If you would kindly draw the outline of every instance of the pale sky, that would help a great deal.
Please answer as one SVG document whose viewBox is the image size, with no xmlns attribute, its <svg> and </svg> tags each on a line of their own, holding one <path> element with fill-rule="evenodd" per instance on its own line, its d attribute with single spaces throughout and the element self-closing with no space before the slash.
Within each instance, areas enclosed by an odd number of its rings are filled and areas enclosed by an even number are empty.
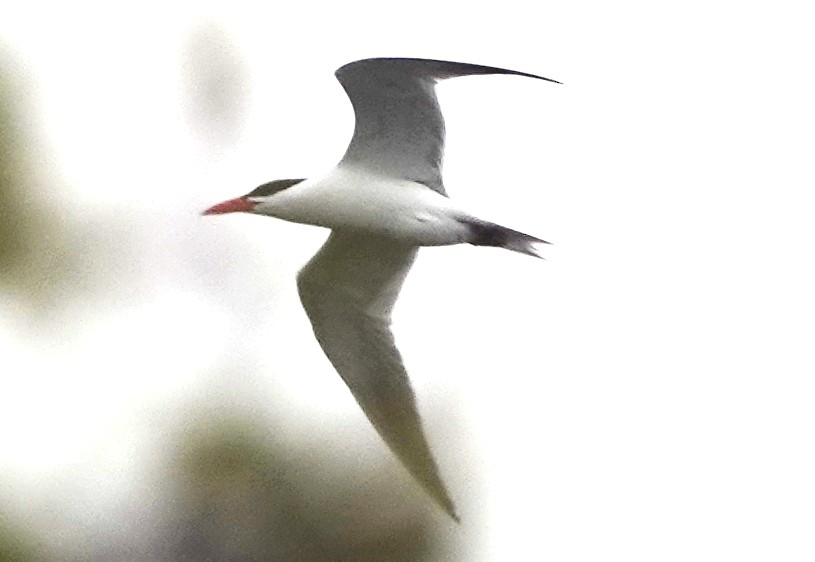
<svg viewBox="0 0 815 562">
<path fill-rule="evenodd" d="M 37 96 L 32 100 L 59 185 L 39 187 L 74 217 L 114 211 L 125 216 L 143 246 L 135 270 L 151 279 L 143 291 L 79 322 L 77 330 L 47 350 L 24 329 L 9 299 L 0 298 L 0 350 L 8 367 L 0 382 L 0 474 L 16 483 L 15 502 L 38 493 L 38 482 L 69 470 L 81 481 L 98 480 L 113 493 L 126 493 L 128 472 L 136 469 L 127 444 L 151 442 L 148 409 L 218 388 L 200 374 L 237 349 L 257 371 L 251 378 L 260 395 L 288 395 L 286 413 L 306 432 L 348 418 L 348 432 L 365 431 L 365 422 L 338 377 L 326 388 L 328 364 L 313 341 L 295 293 L 293 277 L 325 237 L 319 230 L 256 217 L 200 218 L 200 210 L 270 179 L 320 174 L 340 159 L 353 128 L 351 108 L 332 72 L 346 62 L 370 56 L 414 56 L 487 64 L 539 74 L 564 82 L 562 86 L 514 77 L 478 77 L 445 82 L 439 90 L 448 130 L 444 180 L 452 198 L 498 222 L 554 242 L 545 262 L 491 249 L 464 247 L 424 249 L 396 309 L 395 331 L 423 409 L 434 410 L 426 424 L 443 472 L 462 431 L 479 463 L 448 483 L 466 521 L 459 531 L 473 538 L 466 560 L 811 560 L 815 554 L 815 453 L 814 273 L 811 265 L 815 112 L 811 54 L 815 49 L 802 3 L 650 2 L 566 2 L 536 5 L 511 1 L 481 6 L 457 3 L 287 3 L 260 9 L 235 2 L 142 7 L 129 12 L 91 6 L 12 5 L 0 19 L 0 39 L 20 57 Z M 193 31 L 218 28 L 245 66 L 245 120 L 232 145 L 202 144 L 184 112 L 181 65 Z M 231 292 L 245 285 L 246 317 L 199 293 L 177 269 L 178 252 L 189 245 L 198 268 L 236 267 L 241 279 L 224 284 Z M 457 420 L 446 428 L 445 411 Z"/>
</svg>

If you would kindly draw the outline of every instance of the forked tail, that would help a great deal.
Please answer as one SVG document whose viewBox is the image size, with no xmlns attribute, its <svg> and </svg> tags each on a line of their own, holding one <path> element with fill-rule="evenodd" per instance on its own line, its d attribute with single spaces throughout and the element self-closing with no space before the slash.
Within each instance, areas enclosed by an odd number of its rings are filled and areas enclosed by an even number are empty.
<svg viewBox="0 0 815 562">
<path fill-rule="evenodd" d="M 472 236 L 468 242 L 473 245 L 498 247 L 544 259 L 540 252 L 539 245 L 544 244 L 550 244 L 550 242 L 492 223 L 475 219 L 469 219 L 465 222 L 471 229 Z"/>
</svg>

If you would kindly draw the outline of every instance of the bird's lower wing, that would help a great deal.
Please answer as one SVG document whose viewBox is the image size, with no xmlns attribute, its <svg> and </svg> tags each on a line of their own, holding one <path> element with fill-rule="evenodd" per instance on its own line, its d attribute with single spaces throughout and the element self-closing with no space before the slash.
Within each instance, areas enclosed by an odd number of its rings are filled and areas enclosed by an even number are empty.
<svg viewBox="0 0 815 562">
<path fill-rule="evenodd" d="M 457 520 L 454 506 L 444 485 L 424 434 L 413 391 L 390 329 L 391 311 L 406 276 L 417 254 L 417 248 L 393 240 L 360 234 L 334 232 L 320 250 L 298 274 L 298 288 L 303 305 L 312 325 L 318 342 L 379 434 L 408 470 L 446 511 Z"/>
</svg>

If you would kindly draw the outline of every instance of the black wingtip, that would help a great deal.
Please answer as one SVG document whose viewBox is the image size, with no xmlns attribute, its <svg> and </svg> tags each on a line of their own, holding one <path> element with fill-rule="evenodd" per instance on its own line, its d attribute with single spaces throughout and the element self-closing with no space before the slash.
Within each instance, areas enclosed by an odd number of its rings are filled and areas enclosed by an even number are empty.
<svg viewBox="0 0 815 562">
<path fill-rule="evenodd" d="M 560 81 L 538 75 L 504 68 L 490 66 L 432 59 L 393 57 L 377 57 L 354 61 L 346 64 L 337 69 L 335 75 L 341 81 L 341 75 L 353 68 L 366 68 L 370 69 L 383 68 L 398 69 L 404 72 L 429 72 L 437 80 L 470 75 L 484 75 L 488 74 L 505 75 L 514 75 L 538 79 L 562 85 Z"/>
<path fill-rule="evenodd" d="M 455 506 L 450 499 L 450 498 L 445 495 L 444 497 L 436 496 L 434 493 L 433 498 L 437 504 L 442 509 L 444 513 L 448 516 L 457 524 L 461 524 L 461 518 Z"/>
<path fill-rule="evenodd" d="M 538 75 L 518 71 L 514 71 L 510 70 L 510 71 L 505 72 L 505 74 L 523 76 L 521 77 L 526 77 L 538 79 L 546 81 L 557 84 L 563 85 L 563 83 L 557 80 Z"/>
<path fill-rule="evenodd" d="M 461 524 L 461 519 L 455 505 L 450 497 L 446 488 L 437 473 L 433 482 L 417 478 L 422 486 L 426 490 L 437 505 L 447 515 L 457 524 Z"/>
</svg>

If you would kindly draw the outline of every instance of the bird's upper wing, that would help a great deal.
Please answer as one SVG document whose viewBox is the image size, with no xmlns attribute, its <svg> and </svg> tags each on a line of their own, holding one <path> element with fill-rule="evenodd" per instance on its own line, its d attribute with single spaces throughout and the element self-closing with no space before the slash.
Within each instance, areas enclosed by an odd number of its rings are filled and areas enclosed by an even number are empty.
<svg viewBox="0 0 815 562">
<path fill-rule="evenodd" d="M 422 183 L 444 195 L 441 173 L 445 128 L 434 87 L 437 80 L 467 75 L 510 74 L 557 82 L 550 79 L 526 73 L 487 66 L 433 60 L 402 58 L 372 58 L 349 63 L 338 69 L 336 75 L 351 101 L 355 112 L 355 132 L 341 164 L 359 165 L 388 176 Z"/>
<path fill-rule="evenodd" d="M 303 305 L 322 348 L 379 434 L 408 470 L 446 511 L 456 519 L 455 508 L 441 479 L 424 434 L 413 391 L 390 329 L 391 311 L 406 276 L 417 254 L 417 248 L 388 239 L 353 233 L 334 233 L 298 275 L 298 288 Z"/>
</svg>

